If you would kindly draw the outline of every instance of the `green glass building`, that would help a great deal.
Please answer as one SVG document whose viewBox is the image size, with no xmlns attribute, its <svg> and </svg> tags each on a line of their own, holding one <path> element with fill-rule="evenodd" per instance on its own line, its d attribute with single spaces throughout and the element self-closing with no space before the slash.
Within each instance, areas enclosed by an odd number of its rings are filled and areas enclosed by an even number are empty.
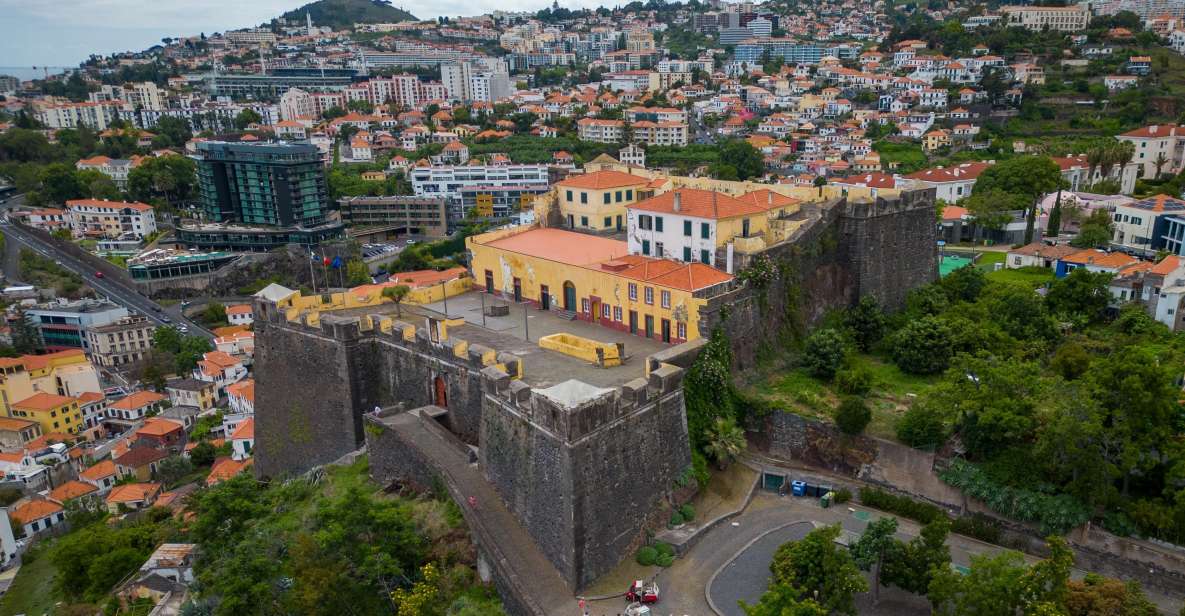
<svg viewBox="0 0 1185 616">
<path fill-rule="evenodd" d="M 178 229 L 177 240 L 198 248 L 221 250 L 265 250 L 288 243 L 311 244 L 341 236 L 344 228 L 340 221 L 331 218 L 325 170 L 318 149 L 310 144 L 273 143 L 238 143 L 209 141 L 198 143 L 199 156 L 197 176 L 202 209 L 205 215 L 204 224 L 183 224 Z M 223 224 L 234 229 L 210 229 Z"/>
</svg>

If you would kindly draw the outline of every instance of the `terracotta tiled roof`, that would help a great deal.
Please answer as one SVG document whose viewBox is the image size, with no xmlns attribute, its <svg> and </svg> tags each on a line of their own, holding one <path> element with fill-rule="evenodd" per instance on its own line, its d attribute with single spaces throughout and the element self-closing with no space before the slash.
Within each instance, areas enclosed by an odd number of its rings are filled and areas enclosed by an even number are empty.
<svg viewBox="0 0 1185 616">
<path fill-rule="evenodd" d="M 555 185 L 562 187 L 599 190 L 623 187 L 644 185 L 648 182 L 647 178 L 617 171 L 609 170 L 604 170 L 585 174 L 569 176 Z"/>
<path fill-rule="evenodd" d="M 61 503 L 98 491 L 97 488 L 91 484 L 75 480 L 64 483 L 53 490 L 48 494 L 50 498 Z"/>
<path fill-rule="evenodd" d="M 136 431 L 136 435 L 151 436 L 164 436 L 182 430 L 183 426 L 178 422 L 164 418 L 159 418 L 155 417 L 147 419 L 142 427 Z"/>
<path fill-rule="evenodd" d="M 1065 244 L 1052 246 L 1041 242 L 1036 242 L 1010 250 L 1008 254 L 1017 254 L 1027 256 L 1040 256 L 1051 259 L 1061 259 L 1081 251 L 1081 249 L 1071 246 Z"/>
<path fill-rule="evenodd" d="M 116 209 L 133 209 L 142 212 L 152 210 L 153 206 L 139 202 L 132 202 L 110 201 L 94 199 L 78 199 L 66 201 L 67 207 L 77 206 L 96 207 Z"/>
<path fill-rule="evenodd" d="M 155 392 L 147 391 L 138 391 L 112 403 L 109 408 L 120 410 L 136 410 L 151 404 L 164 400 L 165 396 Z"/>
<path fill-rule="evenodd" d="M 241 440 L 254 439 L 254 421 L 253 417 L 249 417 L 245 421 L 241 422 L 234 432 L 231 437 L 232 440 Z"/>
<path fill-rule="evenodd" d="M 253 310 L 251 304 L 237 304 L 235 305 L 227 306 L 225 310 L 227 315 L 252 314 Z"/>
<path fill-rule="evenodd" d="M 58 408 L 69 404 L 75 400 L 74 398 L 45 392 L 39 392 L 31 396 L 12 405 L 17 409 L 33 411 L 46 411 Z"/>
<path fill-rule="evenodd" d="M 1152 125 L 1127 132 L 1121 136 L 1137 138 L 1158 138 L 1174 136 L 1185 136 L 1185 126 L 1180 126 L 1170 124 Z"/>
<path fill-rule="evenodd" d="M 254 401 L 254 395 L 255 383 L 254 379 L 245 379 L 241 381 L 227 386 L 227 394 L 231 397 L 240 397 L 252 402 Z"/>
<path fill-rule="evenodd" d="M 1169 255 L 1153 266 L 1149 271 L 1153 274 L 1162 275 L 1166 275 L 1177 269 L 1182 265 L 1182 261 L 1181 257 L 1174 255 Z"/>
<path fill-rule="evenodd" d="M 694 291 L 732 280 L 733 276 L 699 262 L 685 263 L 664 259 L 659 259 L 637 255 L 629 255 L 600 264 L 603 270 L 613 271 L 620 276 L 660 286 L 687 291 Z"/>
<path fill-rule="evenodd" d="M 642 211 L 667 213 L 699 218 L 714 219 L 730 218 L 764 213 L 766 208 L 739 200 L 726 194 L 705 190 L 686 188 L 681 188 L 662 194 L 627 207 Z M 676 209 L 676 197 L 678 197 L 678 204 Z"/>
<path fill-rule="evenodd" d="M 105 500 L 109 503 L 122 503 L 146 501 L 161 490 L 161 484 L 153 482 L 147 482 L 145 483 L 132 483 L 115 486 L 108 495 Z"/>
<path fill-rule="evenodd" d="M 738 200 L 749 203 L 767 209 L 786 206 L 801 203 L 801 200 L 777 193 L 768 189 L 761 189 L 742 195 Z"/>
<path fill-rule="evenodd" d="M 950 167 L 925 169 L 905 176 L 904 178 L 936 183 L 974 180 L 986 169 L 991 166 L 990 163 L 973 162 L 956 165 Z"/>
<path fill-rule="evenodd" d="M 34 521 L 43 519 L 59 512 L 63 511 L 63 507 L 58 503 L 42 498 L 31 498 L 10 511 L 10 516 L 23 525 Z"/>
<path fill-rule="evenodd" d="M 1102 251 L 1090 249 L 1091 250 L 1082 250 L 1062 258 L 1063 261 L 1076 264 L 1089 265 L 1102 268 L 1115 269 L 1137 262 L 1135 258 L 1125 254 L 1117 252 L 1107 253 Z"/>
<path fill-rule="evenodd" d="M 108 459 L 99 462 L 92 466 L 82 471 L 79 476 L 84 479 L 92 481 L 97 481 L 103 478 L 117 474 L 117 468 L 112 460 Z"/>
<path fill-rule="evenodd" d="M 571 265 L 588 265 L 608 260 L 628 254 L 628 246 L 625 242 L 553 228 L 538 228 L 511 235 L 488 242 L 487 246 Z"/>
<path fill-rule="evenodd" d="M 228 457 L 224 457 L 216 460 L 212 466 L 211 471 L 206 480 L 207 485 L 213 485 L 230 478 L 238 474 L 253 464 L 253 458 L 248 458 L 242 461 L 236 461 Z"/>
<path fill-rule="evenodd" d="M 18 431 L 26 429 L 32 426 L 38 425 L 38 422 L 18 418 L 0 417 L 0 431 Z"/>
</svg>

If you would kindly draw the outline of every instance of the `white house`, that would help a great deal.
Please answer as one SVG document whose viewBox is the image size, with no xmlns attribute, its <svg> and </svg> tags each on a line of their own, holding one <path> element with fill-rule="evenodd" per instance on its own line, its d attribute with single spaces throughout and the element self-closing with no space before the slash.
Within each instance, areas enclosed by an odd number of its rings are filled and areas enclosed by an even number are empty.
<svg viewBox="0 0 1185 616">
<path fill-rule="evenodd" d="M 9 514 L 14 521 L 21 525 L 25 537 L 32 537 L 36 534 L 50 530 L 53 526 L 65 523 L 65 510 L 61 505 L 51 500 L 39 497 L 30 497 L 17 502 L 9 510 Z"/>
<path fill-rule="evenodd" d="M 249 417 L 238 425 L 234 432 L 230 436 L 232 447 L 232 459 L 239 461 L 243 460 L 251 456 L 254 448 L 254 417 Z"/>
<path fill-rule="evenodd" d="M 193 378 L 204 381 L 215 383 L 219 396 L 225 395 L 227 386 L 238 382 L 247 376 L 247 369 L 240 359 L 234 357 L 223 351 L 212 351 L 204 354 L 203 358 L 193 372 Z"/>
<path fill-rule="evenodd" d="M 1185 201 L 1162 194 L 1123 205 L 1117 205 L 1112 216 L 1114 231 L 1112 244 L 1143 253 L 1154 253 L 1158 244 L 1155 234 L 1161 216 L 1185 214 Z"/>
</svg>

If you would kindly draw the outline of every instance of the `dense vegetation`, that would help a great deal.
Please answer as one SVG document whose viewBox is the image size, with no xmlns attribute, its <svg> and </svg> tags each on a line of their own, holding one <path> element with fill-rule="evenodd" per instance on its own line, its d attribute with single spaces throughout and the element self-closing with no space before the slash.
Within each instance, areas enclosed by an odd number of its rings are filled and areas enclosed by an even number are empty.
<svg viewBox="0 0 1185 616">
<path fill-rule="evenodd" d="M 916 538 L 906 541 L 894 537 L 899 527 L 895 518 L 880 518 L 871 522 L 856 542 L 846 549 L 835 542 L 841 531 L 840 525 L 817 528 L 798 541 L 787 542 L 778 549 L 770 566 L 771 578 L 768 589 L 756 605 L 741 605 L 747 616 L 823 616 L 834 613 L 856 615 L 855 596 L 872 589 L 874 604 L 879 598 L 879 587 L 893 587 L 928 598 L 934 614 L 946 616 L 974 614 L 1059 614 L 1067 616 L 1092 616 L 1104 614 L 1122 614 L 1126 616 L 1153 616 L 1159 612 L 1143 593 L 1139 584 L 1088 574 L 1080 581 L 1070 580 L 1074 554 L 1060 537 L 1052 536 L 1046 541 L 1050 557 L 1029 565 L 1018 552 L 985 553 L 973 556 L 965 574 L 951 568 L 951 554 L 945 542 L 950 526 L 944 516 L 926 524 Z M 860 570 L 872 572 L 872 583 L 865 579 Z"/>
<path fill-rule="evenodd" d="M 474 551 L 455 506 L 445 498 L 386 496 L 367 480 L 365 460 L 351 466 L 330 468 L 321 473 L 273 484 L 259 484 L 248 472 L 196 493 L 190 499 L 190 516 L 177 518 L 159 507 L 115 522 L 105 513 L 74 507 L 67 513 L 74 530 L 63 537 L 43 542 L 26 559 L 25 566 L 42 559 L 52 564 L 52 594 L 74 613 L 116 613 L 118 601 L 110 596 L 113 587 L 135 571 L 161 542 L 194 542 L 199 548 L 193 599 L 182 612 L 190 616 L 273 614 L 391 614 L 426 616 L 496 616 L 504 614 L 493 590 L 477 581 L 473 567 Z"/>
<path fill-rule="evenodd" d="M 305 23 L 306 15 L 310 15 L 315 25 L 322 26 L 329 26 L 336 30 L 349 29 L 356 23 L 393 23 L 407 21 L 417 21 L 416 17 L 405 10 L 392 6 L 390 2 L 382 0 L 318 0 L 282 14 L 279 18 L 298 23 Z"/>
</svg>

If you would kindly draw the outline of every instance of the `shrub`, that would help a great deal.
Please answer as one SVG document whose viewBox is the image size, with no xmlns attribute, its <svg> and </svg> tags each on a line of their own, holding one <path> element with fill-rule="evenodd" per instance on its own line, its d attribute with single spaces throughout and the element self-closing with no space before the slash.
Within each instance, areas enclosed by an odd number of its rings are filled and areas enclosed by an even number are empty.
<svg viewBox="0 0 1185 616">
<path fill-rule="evenodd" d="M 695 510 L 693 506 L 689 503 L 685 503 L 679 508 L 679 512 L 685 521 L 693 521 L 695 517 Z"/>
<path fill-rule="evenodd" d="M 805 366 L 814 376 L 824 379 L 831 379 L 843 365 L 846 352 L 846 342 L 839 331 L 829 328 L 825 328 L 816 331 L 806 339 L 803 354 L 803 361 Z"/>
<path fill-rule="evenodd" d="M 654 546 L 659 556 L 675 556 L 675 551 L 674 547 L 670 544 L 665 542 L 657 542 Z"/>
<path fill-rule="evenodd" d="M 940 319 L 927 316 L 911 320 L 894 335 L 891 342 L 893 360 L 903 371 L 915 374 L 933 374 L 946 370 L 953 351 L 952 335 L 949 328 Z"/>
<path fill-rule="evenodd" d="M 863 396 L 868 394 L 871 390 L 873 385 L 873 376 L 868 370 L 861 368 L 850 368 L 840 370 L 836 373 L 834 381 L 837 390 L 842 394 Z"/>
<path fill-rule="evenodd" d="M 1075 497 L 1066 494 L 1052 495 L 997 483 L 978 467 L 964 460 L 954 460 L 950 466 L 939 473 L 940 479 L 971 497 L 981 500 L 994 512 L 1023 521 L 1039 523 L 1042 534 L 1062 534 L 1090 519 L 1090 509 Z"/>
<path fill-rule="evenodd" d="M 1109 511 L 1103 516 L 1102 525 L 1106 530 L 1120 537 L 1127 537 L 1136 535 L 1138 532 L 1138 528 L 1126 514 L 1122 512 Z"/>
<path fill-rule="evenodd" d="M 655 564 L 660 567 L 666 568 L 671 566 L 675 559 L 674 555 L 660 554 L 656 559 Z"/>
<path fill-rule="evenodd" d="M 835 491 L 834 490 L 833 502 L 837 504 L 845 503 L 850 501 L 852 497 L 852 494 L 850 490 L 846 488 L 841 488 Z"/>
<path fill-rule="evenodd" d="M 867 351 L 883 336 L 886 324 L 886 318 L 874 296 L 863 296 L 857 305 L 845 311 L 843 318 L 843 324 L 851 332 L 857 347 L 863 351 Z"/>
<path fill-rule="evenodd" d="M 654 565 L 658 556 L 658 552 L 655 548 L 648 546 L 644 546 L 637 551 L 636 556 L 636 560 L 639 565 L 646 566 L 650 566 Z"/>
<path fill-rule="evenodd" d="M 952 522 L 951 531 L 957 533 L 973 537 L 989 543 L 998 544 L 1000 540 L 1001 530 L 998 524 L 992 519 L 980 513 L 957 518 Z"/>
<path fill-rule="evenodd" d="M 679 511 L 674 511 L 671 515 L 669 521 L 669 527 L 676 527 L 684 523 L 684 519 Z"/>
<path fill-rule="evenodd" d="M 946 428 L 942 417 L 938 410 L 925 403 L 918 403 L 909 408 L 896 426 L 896 434 L 898 439 L 909 446 L 922 449 L 934 449 L 944 441 L 946 434 Z"/>
<path fill-rule="evenodd" d="M 857 435 L 863 432 L 871 419 L 871 412 L 862 399 L 855 397 L 847 397 L 842 402 L 835 415 L 835 421 L 840 430 L 849 435 Z"/>
<path fill-rule="evenodd" d="M 875 488 L 863 487 L 859 490 L 860 502 L 865 505 L 917 521 L 923 524 L 928 524 L 940 516 L 944 515 L 943 511 L 934 505 L 917 501 L 905 496 L 899 496 Z"/>
</svg>

